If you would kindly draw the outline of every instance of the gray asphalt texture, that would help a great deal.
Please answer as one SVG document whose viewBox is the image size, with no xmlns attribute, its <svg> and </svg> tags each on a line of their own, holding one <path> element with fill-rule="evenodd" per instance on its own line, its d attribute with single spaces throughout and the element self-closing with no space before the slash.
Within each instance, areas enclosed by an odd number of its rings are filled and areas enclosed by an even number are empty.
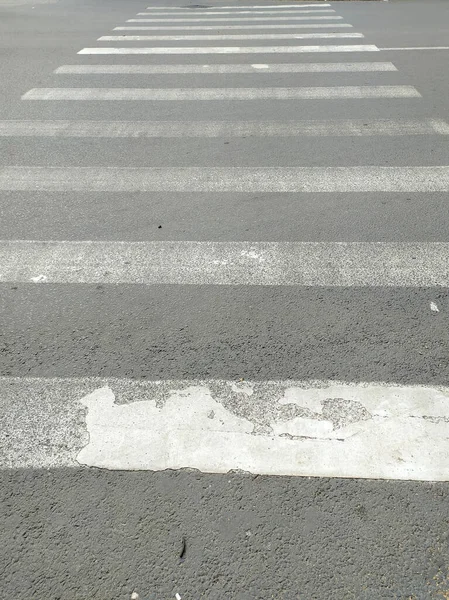
<svg viewBox="0 0 449 600">
<path fill-rule="evenodd" d="M 134 473 L 61 469 L 52 471 L 5 471 L 0 473 L 0 598 L 19 600 L 126 600 L 136 590 L 142 600 L 170 600 L 178 592 L 183 600 L 328 600 L 416 600 L 449 598 L 449 484 L 250 476 L 246 474 L 210 475 L 193 472 Z M 125 286 L 0 284 L 0 376 L 76 377 L 103 376 L 154 379 L 326 379 L 448 385 L 449 309 L 445 289 L 351 289 L 209 286 Z M 399 71 L 384 73 L 230 75 L 170 75 L 52 75 L 53 70 L 64 64 L 205 63 L 203 56 L 84 57 L 75 54 L 82 48 L 109 44 L 95 41 L 146 8 L 149 2 L 96 0 L 40 2 L 0 0 L 0 119 L 216 120 L 373 119 L 448 119 L 447 68 L 449 51 L 391 52 L 354 55 L 276 55 L 275 62 L 392 61 Z M 0 192 L 0 239 L 267 241 L 448 241 L 447 193 L 403 194 L 60 193 L 40 192 Z M 99 139 L 1 138 L 0 165 L 67 166 L 259 166 L 448 165 L 448 144 L 445 138 L 420 136 L 395 138 Z M 33 87 L 216 87 L 253 86 L 414 85 L 423 99 L 329 101 L 175 102 L 24 102 L 19 97 Z M 449 3 L 444 0 L 395 0 L 388 2 L 338 2 L 332 7 L 371 43 L 381 47 L 449 45 Z M 272 55 L 210 56 L 207 63 L 274 62 Z M 437 317 L 426 310 L 432 300 L 441 308 Z M 159 5 L 176 5 L 176 0 L 166 0 Z"/>
</svg>

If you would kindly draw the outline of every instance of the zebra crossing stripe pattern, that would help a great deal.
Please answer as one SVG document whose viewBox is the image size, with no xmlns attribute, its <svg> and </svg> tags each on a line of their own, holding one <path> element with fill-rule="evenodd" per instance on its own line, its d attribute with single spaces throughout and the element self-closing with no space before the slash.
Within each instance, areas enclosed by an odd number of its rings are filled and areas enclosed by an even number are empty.
<svg viewBox="0 0 449 600">
<path fill-rule="evenodd" d="M 317 139 L 301 144 L 300 137 L 348 137 L 363 148 L 363 137 L 396 137 L 449 135 L 449 124 L 438 115 L 398 118 L 400 107 L 419 106 L 420 91 L 395 79 L 399 74 L 393 62 L 368 62 L 367 54 L 380 51 L 375 44 L 272 45 L 272 39 L 363 39 L 363 33 L 335 32 L 337 28 L 353 28 L 328 4 L 217 6 L 186 11 L 184 7 L 150 7 L 113 31 L 155 31 L 154 35 L 105 35 L 98 39 L 111 45 L 79 50 L 81 64 L 60 66 L 54 73 L 59 76 L 78 75 L 73 87 L 34 88 L 24 94 L 22 107 L 45 113 L 48 118 L 0 121 L 0 137 L 20 138 L 91 138 L 83 145 L 89 150 L 93 138 L 131 138 L 125 144 L 142 144 L 145 166 L 109 165 L 107 152 L 89 167 L 45 165 L 45 151 L 40 157 L 42 165 L 7 165 L 0 168 L 0 189 L 15 198 L 30 193 L 30 206 L 43 200 L 83 212 L 83 202 L 99 203 L 98 219 L 125 193 L 135 193 L 130 202 L 144 202 L 150 213 L 163 211 L 164 194 L 177 194 L 178 212 L 223 193 L 220 202 L 253 202 L 257 219 L 265 218 L 264 194 L 273 194 L 282 212 L 280 197 L 297 204 L 297 219 L 310 210 L 307 199 L 312 198 L 317 215 L 323 201 L 324 218 L 331 219 L 341 197 L 349 208 L 364 194 L 390 205 L 413 194 L 448 194 L 449 166 L 379 164 L 329 166 L 305 162 L 305 147 L 329 142 Z M 193 468 L 223 474 L 233 469 L 275 475 L 433 480 L 448 481 L 448 388 L 376 381 L 366 382 L 358 371 L 350 382 L 272 378 L 256 381 L 187 377 L 152 381 L 90 377 L 0 377 L 0 398 L 5 414 L 0 463 L 5 468 L 94 467 L 113 469 L 155 469 Z M 278 295 L 291 288 L 296 295 L 318 288 L 318 302 L 325 294 L 396 293 L 401 289 L 429 295 L 425 309 L 438 319 L 440 300 L 433 295 L 449 285 L 449 243 L 422 240 L 405 242 L 325 240 L 232 241 L 232 232 L 226 240 L 105 239 L 99 223 L 99 239 L 64 238 L 55 219 L 55 238 L 8 239 L 0 241 L 0 284 L 58 298 L 61 290 L 123 290 L 124 298 L 131 288 L 156 296 L 157 286 L 167 286 L 165 300 L 178 291 L 213 289 L 217 299 L 229 288 Z M 293 166 L 249 166 L 236 154 L 233 166 L 200 166 L 184 149 L 200 140 L 244 137 L 247 149 L 259 138 L 289 138 L 298 137 L 298 150 L 292 157 Z M 122 75 L 217 75 L 221 86 L 204 77 L 211 87 L 182 85 L 180 76 L 159 87 L 146 87 L 148 79 L 137 79 L 135 87 L 120 87 Z M 289 119 L 258 117 L 259 100 L 289 100 L 295 108 Z M 354 54 L 350 62 L 284 62 L 301 54 Z M 152 153 L 164 143 L 172 150 L 175 166 L 151 167 Z M 315 100 L 306 106 L 321 117 L 321 106 L 336 108 L 335 118 L 306 119 L 294 101 Z M 354 331 L 363 333 L 360 322 L 353 323 L 354 300 L 347 301 L 345 339 Z M 255 74 L 260 86 L 236 87 L 228 74 Z M 208 120 L 201 107 L 191 120 L 188 102 L 213 101 L 214 113 Z M 127 120 L 130 100 L 148 116 L 147 100 L 151 102 L 151 120 Z M 140 46 L 140 42 L 200 41 L 193 47 Z M 113 87 L 82 85 L 101 75 L 115 75 Z M 79 119 L 57 119 L 62 102 L 95 101 L 67 105 Z M 376 118 L 391 100 L 397 110 L 393 118 Z M 242 39 L 240 46 L 211 46 L 208 41 Z M 305 74 L 321 85 L 299 85 L 295 74 Z M 54 144 L 64 163 L 64 151 L 73 141 L 61 140 Z M 281 78 L 288 73 L 289 87 L 266 85 Z M 236 120 L 217 118 L 234 106 Z M 392 306 L 389 299 L 378 319 L 386 319 Z M 108 101 L 112 118 L 105 120 L 102 102 Z M 345 85 L 362 73 L 364 85 Z M 50 140 L 34 139 L 22 143 L 49 145 Z M 103 55 L 103 64 L 91 64 L 94 55 Z M 266 40 L 263 46 L 248 45 L 254 39 Z M 333 74 L 334 85 L 326 85 L 326 74 Z M 180 64 L 170 63 L 172 55 L 182 56 Z M 125 41 L 137 44 L 126 48 L 114 44 Z M 164 106 L 170 118 L 158 120 Z M 202 64 L 202 55 L 211 55 L 210 64 Z M 353 101 L 384 98 L 383 103 Z M 128 64 L 129 55 L 139 55 L 134 64 Z M 268 55 L 255 63 L 252 54 Z M 148 230 L 145 223 L 132 234 Z M 341 348 L 332 340 L 335 355 Z M 177 166 L 181 157 L 189 166 Z M 325 28 L 328 32 L 302 32 Z M 164 138 L 149 143 L 144 138 Z"/>
</svg>

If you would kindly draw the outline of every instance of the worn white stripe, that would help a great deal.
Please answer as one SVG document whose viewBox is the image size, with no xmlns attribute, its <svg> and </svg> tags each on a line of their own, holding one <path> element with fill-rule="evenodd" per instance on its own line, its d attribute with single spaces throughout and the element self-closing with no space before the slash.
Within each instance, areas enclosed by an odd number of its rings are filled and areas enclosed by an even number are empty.
<svg viewBox="0 0 449 600">
<path fill-rule="evenodd" d="M 173 242 L 13 241 L 0 241 L 0 282 L 14 283 L 21 282 L 35 283 L 136 284 L 150 285 L 161 284 L 200 285 L 284 285 L 338 287 L 383 286 L 449 286 L 449 243 L 357 243 L 335 242 L 326 243 L 300 242 Z"/>
<path fill-rule="evenodd" d="M 379 50 L 385 51 L 416 50 L 449 50 L 449 46 L 435 46 L 433 47 L 398 47 L 386 48 L 382 48 Z"/>
<path fill-rule="evenodd" d="M 154 15 L 156 18 L 175 15 L 176 16 L 187 16 L 191 17 L 210 15 L 212 19 L 217 15 L 233 15 L 237 16 L 242 15 L 264 15 L 307 14 L 322 14 L 335 13 L 336 11 L 332 9 L 316 9 L 298 10 L 300 9 L 289 10 L 283 9 L 285 10 L 270 10 L 260 11 L 250 10 L 228 11 L 219 11 L 212 13 L 205 11 L 187 11 L 161 12 Z M 144 12 L 139 12 L 136 16 L 148 16 L 152 13 Z"/>
<path fill-rule="evenodd" d="M 108 35 L 102 36 L 96 41 L 117 41 L 124 42 L 147 41 L 180 41 L 187 40 L 191 41 L 232 40 L 267 40 L 290 39 L 341 39 L 364 38 L 364 34 L 351 32 L 339 33 L 297 33 L 283 32 L 285 33 L 249 34 L 234 34 L 194 35 Z"/>
<path fill-rule="evenodd" d="M 169 18 L 161 19 L 149 18 L 129 19 L 125 22 L 147 22 L 163 24 L 163 23 L 180 22 L 184 23 L 199 22 L 208 22 L 210 23 L 215 21 L 232 22 L 236 22 L 241 21 L 245 22 L 264 21 L 290 21 L 329 20 L 342 20 L 343 16 L 329 15 L 305 15 L 300 16 L 290 16 L 282 17 L 282 16 L 242 18 L 236 17 L 228 17 L 218 18 L 214 17 L 202 18 Z M 161 29 L 164 27 L 160 25 Z"/>
<path fill-rule="evenodd" d="M 374 166 L 352 167 L 310 167 L 236 168 L 214 167 L 137 168 L 101 167 L 52 167 L 9 166 L 0 168 L 0 190 L 17 191 L 113 191 L 118 192 L 139 191 L 200 192 L 414 192 L 449 192 L 449 166 L 401 167 L 382 167 Z"/>
<path fill-rule="evenodd" d="M 336 53 L 359 52 L 377 52 L 378 48 L 374 45 L 352 45 L 321 45 L 317 46 L 313 45 L 289 46 L 260 46 L 252 47 L 248 46 L 234 47 L 230 46 L 214 47 L 141 47 L 136 48 L 116 47 L 83 48 L 78 54 L 87 55 L 116 55 L 139 54 L 161 54 L 165 55 L 170 54 L 244 54 L 248 53 L 265 54 L 271 54 L 275 53 L 280 54 L 309 53 Z"/>
<path fill-rule="evenodd" d="M 415 98 L 422 97 L 413 86 L 336 86 L 334 87 L 271 88 L 175 88 L 162 89 L 140 88 L 34 88 L 22 96 L 22 100 L 68 100 L 87 101 L 91 100 L 112 101 L 197 101 L 273 99 L 281 100 L 294 99 L 361 99 L 384 98 Z"/>
<path fill-rule="evenodd" d="M 328 3 L 323 3 L 318 5 L 315 3 L 310 4 L 305 4 L 297 5 L 299 4 L 267 5 L 250 5 L 240 6 L 236 5 L 230 6 L 208 6 L 207 10 L 211 12 L 224 9 L 231 9 L 238 11 L 248 9 L 261 9 L 263 10 L 276 8 L 280 13 L 283 9 L 296 8 L 294 9 L 311 8 L 329 7 L 332 5 Z M 171 10 L 175 11 L 179 10 L 179 7 L 161 7 L 149 6 L 146 10 L 162 11 Z M 195 10 L 191 10 L 192 14 Z"/>
<path fill-rule="evenodd" d="M 219 24 L 211 26 L 207 25 L 179 26 L 124 26 L 116 27 L 112 30 L 137 31 L 186 31 L 237 30 L 243 30 L 247 29 L 254 30 L 265 30 L 274 29 L 278 30 L 287 29 L 321 29 L 352 28 L 352 24 L 340 23 L 321 23 L 316 23 L 270 24 L 248 25 L 223 25 Z"/>
<path fill-rule="evenodd" d="M 404 386 L 382 383 L 346 383 L 334 381 L 280 381 L 172 380 L 153 381 L 107 378 L 25 378 L 3 377 L 0 381 L 0 402 L 3 414 L 2 429 L 4 434 L 0 439 L 0 469 L 35 469 L 85 466 L 121 470 L 154 470 L 194 468 L 204 472 L 223 473 L 238 469 L 256 474 L 442 481 L 449 481 L 449 423 L 449 389 L 442 387 Z"/>
<path fill-rule="evenodd" d="M 268 73 L 310 73 L 333 72 L 369 72 L 398 71 L 392 62 L 357 62 L 355 63 L 298 63 L 290 64 L 286 63 L 274 64 L 206 64 L 200 65 L 196 64 L 176 65 L 163 64 L 153 65 L 64 65 L 56 69 L 53 73 L 60 74 L 182 74 L 198 73 L 207 74 Z"/>
<path fill-rule="evenodd" d="M 347 120 L 267 122 L 263 121 L 192 121 L 185 122 L 165 121 L 76 121 L 69 120 L 45 121 L 34 120 L 30 121 L 13 120 L 9 121 L 0 121 L 0 137 L 22 136 L 27 137 L 89 137 L 136 138 L 149 137 L 168 138 L 203 137 L 207 138 L 222 137 L 241 137 L 252 136 L 256 137 L 277 136 L 285 137 L 296 136 L 377 136 L 428 135 L 434 134 L 449 135 L 449 124 L 442 120 L 432 119 L 423 121 L 405 120 L 401 121 L 387 120 Z"/>
</svg>

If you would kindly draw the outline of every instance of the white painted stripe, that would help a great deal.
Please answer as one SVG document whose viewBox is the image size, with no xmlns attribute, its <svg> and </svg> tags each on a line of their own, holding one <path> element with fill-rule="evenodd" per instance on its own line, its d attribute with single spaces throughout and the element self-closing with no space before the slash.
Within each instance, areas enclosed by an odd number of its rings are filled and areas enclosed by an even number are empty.
<svg viewBox="0 0 449 600">
<path fill-rule="evenodd" d="M 448 453 L 449 449 L 449 389 L 442 387 L 404 386 L 382 383 L 346 383 L 334 381 L 273 381 L 179 380 L 153 381 L 105 378 L 25 378 L 1 377 L 0 382 L 0 399 L 4 415 L 2 426 L 4 433 L 0 442 L 0 469 L 35 469 L 85 466 L 121 470 L 154 470 L 194 468 L 204 472 L 223 473 L 238 469 L 256 474 L 442 481 L 449 481 Z"/>
<path fill-rule="evenodd" d="M 369 72 L 398 71 L 392 62 L 357 62 L 355 63 L 298 63 L 290 64 L 286 63 L 274 64 L 209 64 L 199 65 L 195 64 L 177 65 L 162 64 L 152 65 L 64 65 L 56 69 L 53 73 L 60 74 L 183 74 L 198 73 L 207 74 L 268 73 L 310 73 L 333 72 Z"/>
<path fill-rule="evenodd" d="M 22 100 L 66 100 L 87 101 L 91 100 L 102 101 L 194 101 L 235 100 L 274 99 L 280 100 L 297 99 L 362 99 L 385 98 L 417 98 L 421 97 L 418 91 L 412 86 L 334 86 L 336 87 L 268 88 L 176 88 L 161 89 L 141 88 L 34 88 L 22 96 Z"/>
<path fill-rule="evenodd" d="M 250 10 L 228 11 L 218 11 L 213 13 L 201 11 L 187 11 L 165 12 L 158 13 L 154 15 L 156 18 L 175 15 L 194 17 L 198 15 L 202 16 L 206 15 L 210 15 L 212 19 L 217 15 L 233 15 L 237 16 L 242 15 L 269 15 L 302 14 L 322 14 L 335 13 L 336 11 L 332 9 L 323 9 L 313 9 L 301 10 L 297 9 L 291 10 L 271 10 L 260 11 Z M 139 12 L 136 16 L 148 16 L 152 13 L 144 12 Z"/>
<path fill-rule="evenodd" d="M 116 47 L 83 48 L 78 54 L 87 55 L 116 55 L 139 54 L 233 54 L 240 54 L 253 53 L 258 54 L 320 53 L 336 53 L 359 52 L 377 52 L 378 48 L 374 45 L 357 45 L 322 45 L 316 46 L 312 45 L 290 46 L 259 46 L 253 47 L 247 46 L 231 47 L 233 46 L 210 47 L 140 47 L 136 48 Z"/>
<path fill-rule="evenodd" d="M 374 166 L 352 167 L 289 167 L 255 168 L 238 167 L 234 168 L 206 167 L 146 168 L 92 167 L 53 167 L 8 166 L 0 168 L 0 190 L 22 191 L 113 191 L 117 192 L 140 191 L 201 192 L 325 192 L 449 192 L 449 166 L 401 167 L 382 167 Z"/>
<path fill-rule="evenodd" d="M 112 30 L 137 31 L 188 31 L 243 30 L 247 29 L 254 30 L 265 30 L 274 29 L 278 30 L 287 29 L 321 29 L 352 28 L 352 25 L 344 23 L 321 23 L 316 23 L 270 24 L 246 25 L 223 25 L 219 24 L 211 26 L 205 25 L 183 26 L 124 26 L 116 27 Z"/>
<path fill-rule="evenodd" d="M 449 50 L 449 46 L 436 46 L 432 47 L 400 47 L 386 48 L 382 48 L 379 50 L 386 51 L 390 51 L 411 50 Z"/>
<path fill-rule="evenodd" d="M 83 121 L 60 120 L 56 121 L 18 121 L 0 121 L 0 137 L 26 136 L 63 137 L 149 138 L 153 137 L 166 138 L 202 137 L 206 138 L 225 137 L 241 137 L 252 136 L 256 137 L 277 136 L 283 137 L 298 136 L 377 136 L 428 135 L 436 134 L 449 136 L 449 124 L 442 120 L 432 119 L 423 121 L 405 120 L 401 121 L 387 120 L 346 120 L 269 122 L 261 121 L 192 121 L 185 122 L 167 121 Z"/>
<path fill-rule="evenodd" d="M 96 41 L 115 41 L 124 42 L 147 41 L 180 41 L 187 40 L 191 41 L 232 40 L 267 40 L 290 39 L 341 39 L 364 38 L 364 34 L 351 32 L 339 33 L 295 33 L 285 32 L 272 34 L 271 33 L 257 34 L 227 34 L 205 35 L 108 35 L 102 36 Z"/>
<path fill-rule="evenodd" d="M 236 6 L 238 5 L 230 6 L 215 6 L 203 7 L 202 10 L 207 8 L 208 11 L 212 12 L 217 10 L 230 9 L 237 11 L 248 9 L 261 9 L 263 10 L 276 8 L 280 13 L 283 9 L 296 8 L 294 9 L 311 8 L 331 7 L 331 4 L 327 3 L 319 4 L 314 3 L 312 4 L 305 4 L 297 5 L 299 4 L 265 5 Z M 151 6 L 146 8 L 146 10 L 162 11 L 171 10 L 175 11 L 179 10 L 179 7 L 166 7 L 168 6 L 160 7 Z M 191 10 L 192 13 L 196 11 Z"/>
<path fill-rule="evenodd" d="M 20 241 L 0 241 L 0 282 L 12 283 L 105 284 L 136 284 L 149 285 L 166 284 L 189 285 L 267 285 L 345 287 L 387 286 L 404 287 L 420 286 L 449 287 L 449 243 L 386 243 L 332 242 L 328 243 L 298 242 L 178 242 Z M 449 190 L 449 176 L 445 183 L 445 190 Z M 279 189 L 271 185 L 270 191 Z"/>
<path fill-rule="evenodd" d="M 158 23 L 163 28 L 160 24 L 164 23 L 179 22 L 185 23 L 194 22 L 208 22 L 210 23 L 215 21 L 232 22 L 244 21 L 248 22 L 261 21 L 298 21 L 321 20 L 342 20 L 343 16 L 325 15 L 319 15 L 313 16 L 310 15 L 306 16 L 294 16 L 282 17 L 278 16 L 268 17 L 255 17 L 241 18 L 237 17 L 219 18 L 212 17 L 204 18 L 169 18 L 161 19 L 149 18 L 129 19 L 125 22 L 145 22 Z"/>
</svg>

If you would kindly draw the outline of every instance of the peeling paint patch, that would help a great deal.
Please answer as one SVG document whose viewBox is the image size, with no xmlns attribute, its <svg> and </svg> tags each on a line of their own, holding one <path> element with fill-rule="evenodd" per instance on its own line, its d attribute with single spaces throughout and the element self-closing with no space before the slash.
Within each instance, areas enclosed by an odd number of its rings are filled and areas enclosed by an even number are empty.
<svg viewBox="0 0 449 600">
<path fill-rule="evenodd" d="M 40 274 L 40 275 L 33 277 L 31 277 L 31 281 L 32 281 L 35 283 L 44 283 L 48 281 L 48 279 L 46 275 Z"/>
<path fill-rule="evenodd" d="M 323 381 L 174 380 L 150 381 L 108 378 L 34 378 L 0 377 L 0 409 L 3 416 L 0 432 L 0 467 L 4 469 L 31 468 L 62 468 L 83 465 L 108 469 L 151 470 L 190 468 L 219 473 L 235 471 L 263 474 L 449 481 L 449 387 L 404 386 L 378 383 L 350 383 Z"/>
<path fill-rule="evenodd" d="M 316 382 L 309 387 L 299 382 L 210 382 L 171 382 L 170 390 L 162 402 L 156 392 L 151 399 L 125 404 L 117 404 L 113 390 L 108 386 L 101 387 L 80 400 L 87 409 L 87 426 L 90 441 L 76 457 L 80 464 L 95 467 L 126 470 L 155 470 L 189 468 L 218 473 L 238 470 L 257 474 L 431 480 L 449 480 L 449 391 L 435 388 L 390 386 L 377 384 L 337 384 Z M 257 404 L 249 410 L 245 403 Z"/>
</svg>

